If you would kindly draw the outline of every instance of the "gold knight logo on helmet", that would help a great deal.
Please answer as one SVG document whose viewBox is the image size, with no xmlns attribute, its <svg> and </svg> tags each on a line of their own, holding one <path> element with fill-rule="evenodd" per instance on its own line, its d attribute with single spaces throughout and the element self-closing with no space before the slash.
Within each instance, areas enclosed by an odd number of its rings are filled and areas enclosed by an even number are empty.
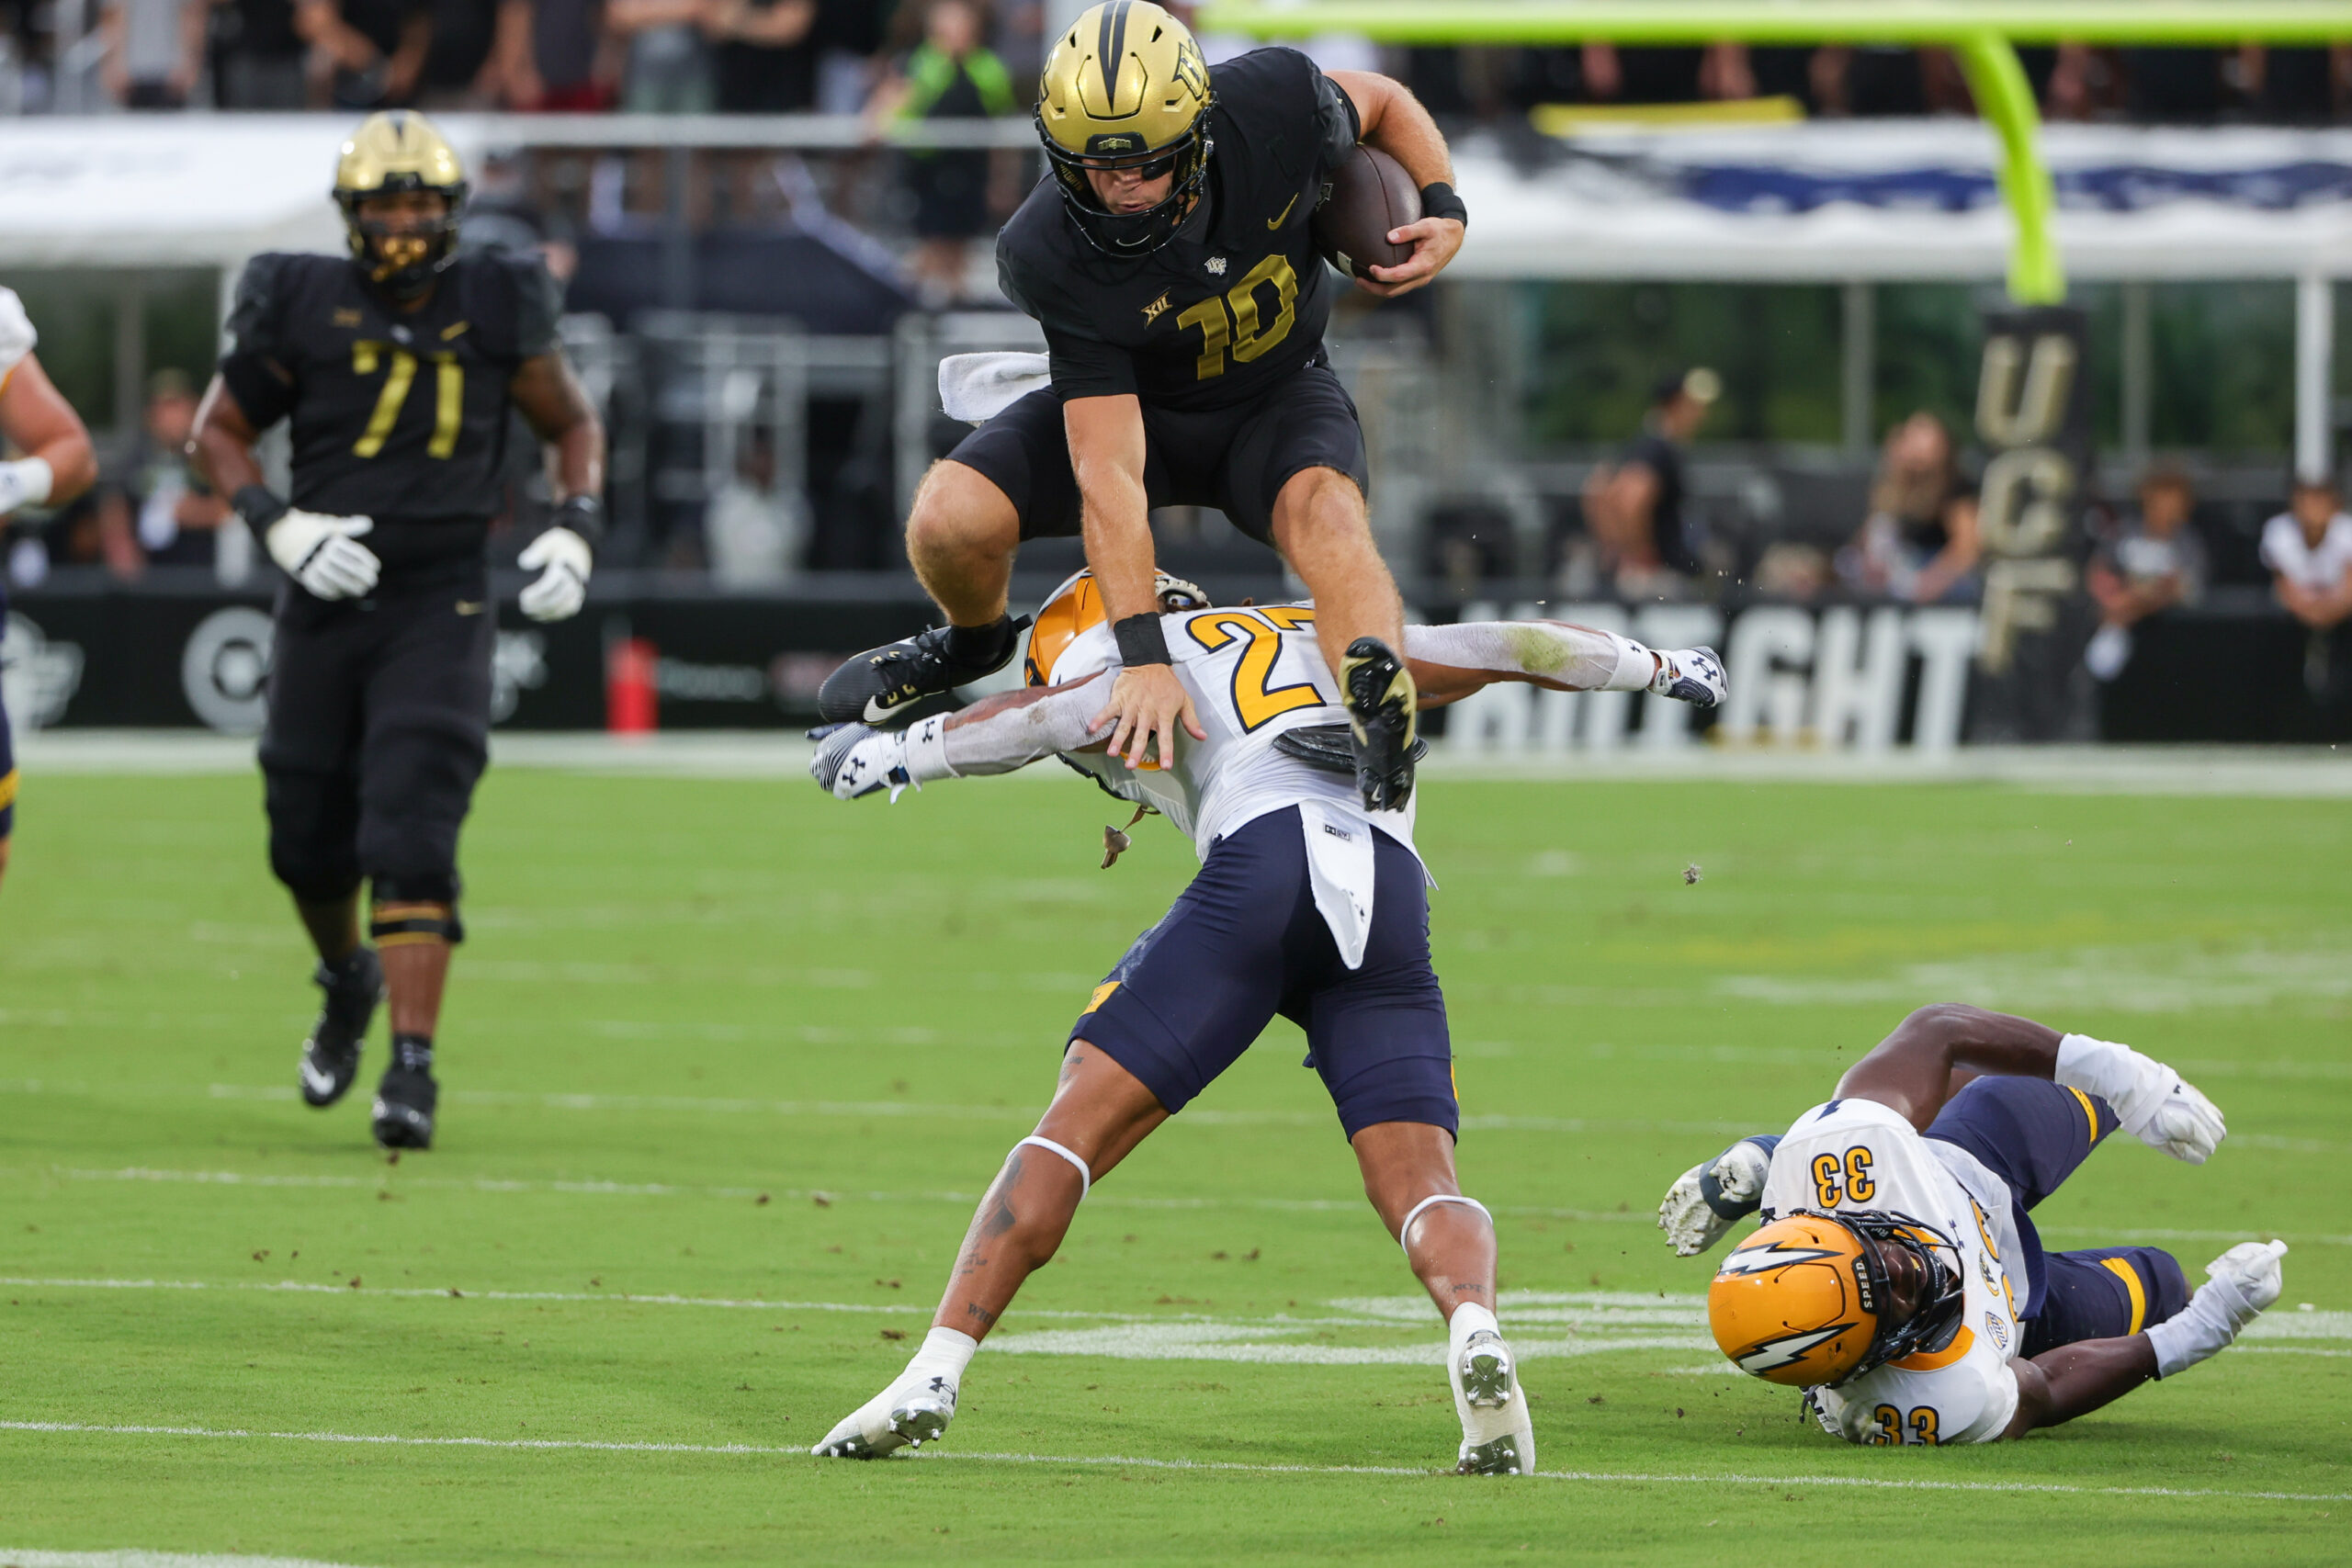
<svg viewBox="0 0 2352 1568">
<path fill-rule="evenodd" d="M 1214 98 L 1206 62 L 1187 27 L 1150 0 L 1108 0 L 1087 10 L 1055 46 L 1043 72 L 1035 122 L 1065 201 L 1088 241 L 1109 254 L 1145 254 L 1167 242 L 1193 206 L 1213 148 L 1207 123 Z M 1089 182 L 1087 169 L 1140 169 L 1148 178 L 1173 175 L 1167 197 L 1142 210 L 1114 213 Z"/>
<path fill-rule="evenodd" d="M 333 195 L 345 218 L 350 252 L 375 282 L 400 299 L 421 294 L 453 254 L 457 230 L 469 186 L 461 159 L 445 137 L 422 114 L 392 109 L 369 116 L 340 147 Z M 372 199 L 412 193 L 437 194 L 445 199 L 442 214 L 406 226 L 363 215 L 363 205 Z"/>
</svg>

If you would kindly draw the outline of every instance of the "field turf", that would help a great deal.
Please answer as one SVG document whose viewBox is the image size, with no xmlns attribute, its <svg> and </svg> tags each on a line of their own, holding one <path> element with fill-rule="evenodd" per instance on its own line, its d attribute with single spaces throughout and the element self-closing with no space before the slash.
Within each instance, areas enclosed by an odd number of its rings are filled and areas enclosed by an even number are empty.
<svg viewBox="0 0 2352 1568">
<path fill-rule="evenodd" d="M 488 779 L 467 841 L 468 928 L 442 1034 L 442 1146 L 388 1165 L 365 1130 L 382 1021 L 353 1099 L 322 1114 L 294 1100 L 294 1053 L 313 1004 L 296 927 L 264 866 L 257 784 L 248 777 L 28 776 L 0 932 L 0 1563 L 11 1549 L 229 1551 L 352 1563 L 1391 1561 L 2313 1562 L 2352 1559 L 2352 1234 L 2340 1178 L 2352 1145 L 2352 804 L 1910 786 L 1427 782 L 1420 822 L 1459 1060 L 1464 1184 L 1498 1215 L 1507 1326 L 1523 1348 L 1546 1480 L 1469 1482 L 1441 1473 L 1457 1441 L 1434 1317 L 1358 1192 L 1351 1159 L 1288 1024 L 1095 1190 L 1071 1235 L 976 1361 L 948 1440 L 917 1458 L 858 1466 L 799 1452 L 896 1371 L 921 1332 L 973 1201 L 1049 1090 L 1059 1041 L 1093 983 L 1189 874 L 1191 850 L 1156 822 L 1112 873 L 1095 869 L 1111 803 L 1055 770 L 842 807 L 800 783 L 622 777 L 507 768 Z M 1697 1306 L 1709 1269 L 1669 1256 L 1649 1218 L 1670 1179 L 1741 1131 L 1781 1127 L 1915 1003 L 1973 999 L 2136 1044 L 2183 1067 L 2225 1108 L 2232 1141 L 2201 1170 L 2118 1138 L 2038 1215 L 2052 1246 L 2151 1239 L 2200 1268 L 2236 1238 L 2288 1237 L 2286 1300 L 2240 1349 L 2052 1435 L 1975 1451 L 1849 1450 L 1799 1419 L 1794 1395 L 1724 1372 Z"/>
</svg>

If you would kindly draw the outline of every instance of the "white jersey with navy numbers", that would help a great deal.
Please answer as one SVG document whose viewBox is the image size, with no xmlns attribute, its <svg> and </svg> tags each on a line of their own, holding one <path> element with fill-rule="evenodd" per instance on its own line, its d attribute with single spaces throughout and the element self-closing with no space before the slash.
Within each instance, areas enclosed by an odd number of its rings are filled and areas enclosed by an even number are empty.
<svg viewBox="0 0 2352 1568">
<path fill-rule="evenodd" d="M 12 290 L 0 286 L 0 389 L 4 389 L 15 367 L 37 347 L 38 336 L 18 296 Z"/>
<path fill-rule="evenodd" d="M 1316 818 L 1327 816 L 1374 826 L 1407 848 L 1412 848 L 1413 810 L 1374 813 L 1363 808 L 1353 776 L 1314 768 L 1274 749 L 1274 739 L 1291 728 L 1346 722 L 1339 689 L 1319 649 L 1310 605 L 1274 605 L 1182 612 L 1160 618 L 1175 671 L 1192 698 L 1206 740 L 1180 735 L 1173 769 L 1134 769 L 1100 752 L 1069 754 L 1069 759 L 1119 796 L 1156 809 L 1193 840 L 1203 860 L 1217 839 L 1273 810 L 1302 807 L 1311 850 L 1318 848 Z M 1115 638 L 1108 624 L 1098 624 L 1072 640 L 1048 674 L 1054 685 L 1084 679 L 1118 664 Z"/>
<path fill-rule="evenodd" d="M 2018 1257 L 2007 1186 L 1958 1146 L 1922 1136 L 1902 1114 L 1872 1100 L 1851 1098 L 1831 1100 L 1801 1115 L 1774 1151 L 1761 1202 L 1768 1218 L 1803 1210 L 1831 1215 L 1860 1210 L 1885 1211 L 1932 1226 L 1955 1244 L 1965 1280 L 1965 1303 L 1958 1329 L 1943 1348 L 1915 1353 L 1835 1387 L 1811 1389 L 1825 1428 L 1850 1441 L 1871 1444 L 1952 1444 L 2000 1438 L 2015 1412 L 2019 1393 L 2008 1362 L 2020 1349 L 2018 1294 L 2004 1261 Z"/>
</svg>

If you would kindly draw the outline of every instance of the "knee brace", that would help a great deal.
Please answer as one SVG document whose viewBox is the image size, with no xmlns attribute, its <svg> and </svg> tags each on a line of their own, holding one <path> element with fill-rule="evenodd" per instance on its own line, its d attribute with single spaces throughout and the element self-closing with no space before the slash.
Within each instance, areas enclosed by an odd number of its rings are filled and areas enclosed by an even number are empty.
<svg viewBox="0 0 2352 1568">
<path fill-rule="evenodd" d="M 370 937 L 379 948 L 435 942 L 454 945 L 464 941 L 463 926 L 453 903 L 420 901 L 386 901 L 379 897 L 371 910 Z"/>
<path fill-rule="evenodd" d="M 1409 1235 L 1412 1225 L 1424 1211 L 1435 1205 L 1456 1204 L 1476 1210 L 1492 1225 L 1492 1215 L 1483 1203 L 1465 1196 L 1448 1194 L 1435 1194 L 1422 1200 L 1408 1211 L 1398 1230 L 1399 1244 L 1409 1258 Z"/>
</svg>

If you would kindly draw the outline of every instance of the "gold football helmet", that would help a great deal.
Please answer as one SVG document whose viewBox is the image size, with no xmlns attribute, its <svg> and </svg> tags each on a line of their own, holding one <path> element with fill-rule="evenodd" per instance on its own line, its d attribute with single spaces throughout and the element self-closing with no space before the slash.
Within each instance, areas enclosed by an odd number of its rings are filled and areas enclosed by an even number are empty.
<svg viewBox="0 0 2352 1568">
<path fill-rule="evenodd" d="M 453 259 L 461 211 L 469 187 L 461 160 L 444 136 L 423 116 L 406 109 L 371 114 L 341 146 L 333 195 L 344 215 L 351 254 L 377 286 L 398 299 L 413 299 L 429 288 L 435 276 Z M 447 209 L 440 219 L 421 224 L 394 224 L 361 218 L 361 205 L 367 198 L 411 192 L 437 192 L 447 199 Z"/>
<path fill-rule="evenodd" d="M 1150 0 L 1107 0 L 1088 9 L 1056 44 L 1044 67 L 1035 120 L 1058 188 L 1079 228 L 1097 249 L 1114 256 L 1144 255 L 1166 243 L 1190 211 L 1204 184 L 1213 146 L 1208 118 L 1215 98 L 1204 57 L 1186 25 Z M 1147 180 L 1174 175 L 1168 197 L 1147 209 L 1117 213 L 1107 209 L 1086 176 L 1088 170 L 1138 169 Z"/>
<path fill-rule="evenodd" d="M 1054 667 L 1078 636 L 1106 619 L 1106 610 L 1091 571 L 1083 569 L 1063 581 L 1040 607 L 1031 634 L 1023 667 L 1024 683 L 1032 687 L 1049 685 Z M 1162 615 L 1211 607 L 1211 601 L 1197 585 L 1159 570 L 1155 584 L 1159 606 Z"/>
<path fill-rule="evenodd" d="M 1707 1292 L 1710 1325 L 1720 1349 L 1744 1371 L 1770 1382 L 1797 1387 L 1833 1385 L 1938 1343 L 1957 1322 L 1965 1301 L 1955 1246 L 1939 1232 L 1900 1215 L 1865 1210 L 1833 1216 L 1801 1211 L 1763 1225 L 1727 1256 Z M 1900 1248 L 1917 1260 L 1924 1285 L 1917 1307 L 1905 1314 L 1894 1304 L 1889 1248 Z"/>
</svg>

